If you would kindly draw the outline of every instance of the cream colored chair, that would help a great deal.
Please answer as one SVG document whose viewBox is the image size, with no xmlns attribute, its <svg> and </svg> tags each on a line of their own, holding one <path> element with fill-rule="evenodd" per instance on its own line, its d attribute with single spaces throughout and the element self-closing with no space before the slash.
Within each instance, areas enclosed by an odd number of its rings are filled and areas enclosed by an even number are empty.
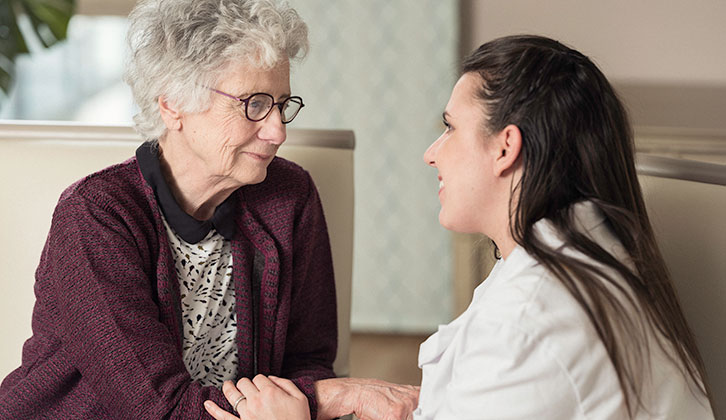
<svg viewBox="0 0 726 420">
<path fill-rule="evenodd" d="M 637 161 L 639 177 L 648 211 L 659 245 L 674 281 L 685 315 L 695 334 L 698 345 L 704 360 L 717 411 L 723 419 L 726 413 L 726 165 L 708 163 L 639 154 Z"/>
<path fill-rule="evenodd" d="M 52 212 L 61 193 L 68 185 L 86 175 L 132 156 L 141 141 L 130 127 L 97 126 L 41 122 L 0 121 L 0 230 L 0 335 L 0 380 L 20 365 L 22 344 L 31 334 L 30 322 L 34 300 L 33 288 L 35 271 L 50 224 Z M 337 375 L 346 376 L 349 372 L 350 312 L 353 233 L 353 164 L 354 136 L 353 131 L 289 129 L 287 142 L 279 149 L 279 155 L 296 162 L 309 171 L 319 190 L 329 229 L 336 281 L 338 306 L 339 345 L 335 368 Z"/>
</svg>

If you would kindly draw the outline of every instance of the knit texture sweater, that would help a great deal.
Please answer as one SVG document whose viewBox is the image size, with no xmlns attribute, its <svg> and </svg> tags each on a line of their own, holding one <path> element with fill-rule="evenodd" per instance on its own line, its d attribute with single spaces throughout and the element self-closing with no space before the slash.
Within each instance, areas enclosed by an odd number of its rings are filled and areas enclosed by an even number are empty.
<svg viewBox="0 0 726 420">
<path fill-rule="evenodd" d="M 22 365 L 5 378 L 0 387 L 0 419 L 194 419 L 211 418 L 202 407 L 207 398 L 231 412 L 231 407 L 219 389 L 193 382 L 183 363 L 179 285 L 166 233 L 154 193 L 141 174 L 135 157 L 82 179 L 63 191 L 53 215 L 51 227 L 36 274 L 35 289 L 36 300 L 32 321 L 33 335 L 23 346 Z M 307 395 L 313 419 L 317 411 L 313 381 L 331 377 L 337 342 L 336 298 L 329 241 L 319 196 L 308 173 L 293 163 L 277 157 L 270 163 L 266 180 L 260 184 L 244 186 L 236 191 L 236 232 L 232 246 L 238 332 L 239 377 L 254 375 L 251 279 L 255 251 L 264 256 L 259 303 L 259 353 L 257 362 L 259 373 L 290 378 Z"/>
</svg>

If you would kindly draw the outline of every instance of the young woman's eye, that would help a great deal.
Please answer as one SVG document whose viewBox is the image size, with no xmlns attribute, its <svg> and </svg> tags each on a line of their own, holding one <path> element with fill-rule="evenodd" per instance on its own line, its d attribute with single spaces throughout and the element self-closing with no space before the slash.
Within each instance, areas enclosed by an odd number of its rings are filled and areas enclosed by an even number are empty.
<svg viewBox="0 0 726 420">
<path fill-rule="evenodd" d="M 450 131 L 452 128 L 450 124 L 445 120 L 442 120 L 442 124 L 444 125 L 445 129 L 445 131 Z"/>
</svg>

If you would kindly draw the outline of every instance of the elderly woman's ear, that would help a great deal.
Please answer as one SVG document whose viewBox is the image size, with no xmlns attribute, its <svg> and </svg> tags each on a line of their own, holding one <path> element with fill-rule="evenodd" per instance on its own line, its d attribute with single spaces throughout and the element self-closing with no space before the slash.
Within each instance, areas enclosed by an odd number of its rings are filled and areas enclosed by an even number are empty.
<svg viewBox="0 0 726 420">
<path fill-rule="evenodd" d="M 168 130 L 176 130 L 180 129 L 182 125 L 181 118 L 181 113 L 176 110 L 176 106 L 170 102 L 163 96 L 158 96 L 158 103 L 161 117 L 165 124 Z"/>
</svg>

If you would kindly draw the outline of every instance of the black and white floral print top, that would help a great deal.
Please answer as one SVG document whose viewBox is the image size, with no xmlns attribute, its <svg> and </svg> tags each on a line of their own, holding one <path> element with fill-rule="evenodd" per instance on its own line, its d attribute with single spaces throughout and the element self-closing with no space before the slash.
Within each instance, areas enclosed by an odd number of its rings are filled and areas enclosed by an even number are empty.
<svg viewBox="0 0 726 420">
<path fill-rule="evenodd" d="M 175 267 L 180 289 L 183 329 L 183 360 L 192 378 L 206 386 L 221 386 L 224 380 L 236 380 L 238 360 L 236 341 L 237 325 L 235 307 L 235 286 L 233 282 L 231 241 L 236 235 L 236 226 L 234 221 L 235 199 L 233 194 L 217 207 L 210 220 L 200 221 L 187 214 L 178 204 L 162 172 L 158 148 L 147 142 L 138 147 L 136 154 L 138 164 L 144 178 L 152 188 L 162 211 L 162 218 L 175 262 Z"/>
<path fill-rule="evenodd" d="M 180 283 L 180 288 L 183 330 L 183 360 L 192 378 L 203 385 L 220 387 L 225 380 L 236 380 L 238 358 L 235 340 L 237 329 L 235 306 L 235 291 L 232 273 L 232 254 L 229 240 L 213 229 L 200 241 L 194 244 L 190 244 L 177 235 L 164 218 L 166 229 L 175 263 L 177 276 Z"/>
</svg>

